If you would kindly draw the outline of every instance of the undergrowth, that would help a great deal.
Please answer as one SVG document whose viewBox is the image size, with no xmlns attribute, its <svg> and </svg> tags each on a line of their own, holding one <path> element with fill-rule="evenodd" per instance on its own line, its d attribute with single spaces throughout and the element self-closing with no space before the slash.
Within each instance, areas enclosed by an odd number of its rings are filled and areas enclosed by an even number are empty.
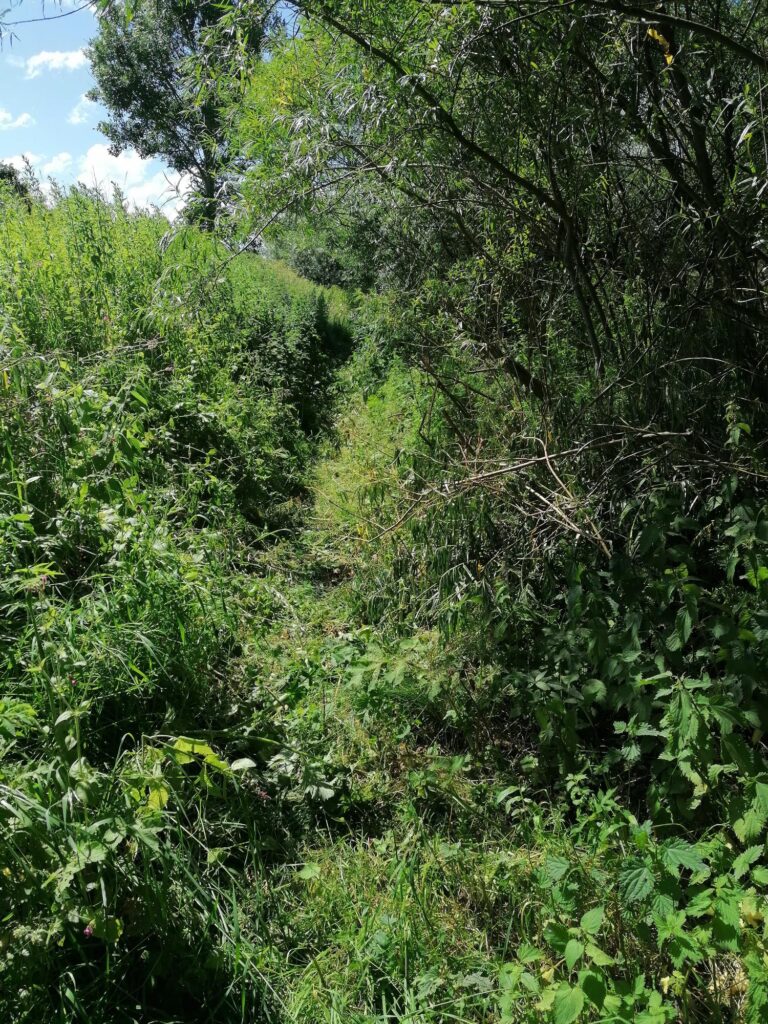
<svg viewBox="0 0 768 1024">
<path fill-rule="evenodd" d="M 444 422 L 427 380 L 374 338 L 372 305 L 350 312 L 341 293 L 323 291 L 256 255 L 230 259 L 210 236 L 141 216 L 78 189 L 48 208 L 4 194 L 0 217 L 0 411 L 0 599 L 3 687 L 0 702 L 0 1008 L 13 1021 L 384 1022 L 761 1021 L 768 1006 L 765 909 L 768 782 L 764 753 L 766 532 L 763 508 L 736 477 L 693 509 L 685 494 L 653 481 L 640 505 L 626 504 L 626 544 L 606 563 L 577 548 L 546 553 L 525 586 L 492 553 L 499 529 L 482 499 L 438 493 L 417 514 L 407 494 L 428 481 Z M 735 465 L 744 457 L 748 431 L 730 424 Z"/>
</svg>

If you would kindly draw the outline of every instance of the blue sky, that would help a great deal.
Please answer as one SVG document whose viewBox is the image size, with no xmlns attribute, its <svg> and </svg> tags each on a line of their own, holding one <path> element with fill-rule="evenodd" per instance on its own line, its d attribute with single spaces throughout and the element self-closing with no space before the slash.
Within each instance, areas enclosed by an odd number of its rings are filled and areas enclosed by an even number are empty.
<svg viewBox="0 0 768 1024">
<path fill-rule="evenodd" d="M 110 182 L 116 182 L 126 193 L 129 201 L 141 207 L 157 202 L 171 216 L 179 202 L 178 187 L 183 192 L 184 183 L 160 161 L 143 160 L 132 150 L 113 158 L 108 151 L 108 142 L 95 126 L 104 114 L 103 109 L 83 98 L 93 81 L 83 49 L 96 31 L 96 19 L 89 8 L 78 12 L 76 0 L 44 3 L 40 0 L 21 0 L 4 16 L 7 23 L 48 16 L 51 20 L 17 25 L 11 30 L 15 36 L 4 35 L 0 52 L 0 160 L 20 165 L 26 154 L 40 177 L 52 177 L 66 185 L 78 181 L 110 189 Z M 53 19 L 55 15 L 69 12 L 67 17 Z M 10 6 L 0 0 L 0 7 Z"/>
</svg>

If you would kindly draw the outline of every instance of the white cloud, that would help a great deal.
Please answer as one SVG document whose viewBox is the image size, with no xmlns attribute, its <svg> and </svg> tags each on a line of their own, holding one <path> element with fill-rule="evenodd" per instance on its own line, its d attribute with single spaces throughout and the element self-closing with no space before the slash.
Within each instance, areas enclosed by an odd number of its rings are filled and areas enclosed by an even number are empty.
<svg viewBox="0 0 768 1024">
<path fill-rule="evenodd" d="M 83 49 L 71 51 L 41 51 L 26 60 L 26 78 L 31 79 L 40 76 L 44 71 L 59 70 L 75 71 L 87 65 L 87 59 Z"/>
<path fill-rule="evenodd" d="M 16 168 L 19 172 L 25 172 L 27 163 L 31 164 L 35 168 L 43 158 L 41 155 L 30 152 L 22 153 L 4 157 L 0 157 L 0 163 L 5 164 L 9 164 Z"/>
<path fill-rule="evenodd" d="M 189 186 L 189 177 L 171 172 L 155 171 L 155 161 L 142 158 L 133 150 L 127 150 L 117 156 L 111 154 L 107 145 L 98 143 L 91 146 L 79 162 L 77 180 L 83 184 L 104 189 L 115 183 L 123 192 L 129 204 L 139 207 L 159 206 L 170 217 L 174 217 L 183 206 Z"/>
<path fill-rule="evenodd" d="M 72 155 L 67 152 L 61 152 L 53 157 L 41 167 L 42 173 L 47 176 L 53 176 L 60 175 L 67 171 L 71 166 L 73 161 Z"/>
<path fill-rule="evenodd" d="M 77 103 L 70 112 L 67 119 L 69 124 L 74 125 L 81 125 L 87 123 L 97 104 L 88 99 L 87 95 L 83 94 Z"/>
<path fill-rule="evenodd" d="M 0 106 L 0 131 L 4 131 L 31 126 L 35 122 L 30 114 L 25 112 L 14 118 L 12 114 Z"/>
<path fill-rule="evenodd" d="M 0 163 L 9 163 L 22 172 L 27 159 L 39 176 L 57 178 L 65 184 L 75 181 L 87 186 L 97 188 L 109 195 L 113 184 L 120 188 L 128 204 L 138 208 L 159 207 L 172 221 L 184 207 L 191 187 L 190 175 L 158 169 L 158 161 L 142 158 L 132 149 L 115 156 L 111 154 L 106 144 L 96 143 L 79 159 L 64 151 L 51 157 L 30 152 L 0 158 Z M 50 185 L 43 181 L 42 188 L 45 195 L 50 195 Z"/>
<path fill-rule="evenodd" d="M 144 183 L 152 161 L 141 158 L 134 150 L 127 150 L 116 156 L 110 153 L 108 145 L 101 143 L 96 143 L 88 149 L 87 153 L 80 160 L 78 180 L 86 185 L 100 187 L 114 182 L 121 188 L 133 187 Z"/>
</svg>

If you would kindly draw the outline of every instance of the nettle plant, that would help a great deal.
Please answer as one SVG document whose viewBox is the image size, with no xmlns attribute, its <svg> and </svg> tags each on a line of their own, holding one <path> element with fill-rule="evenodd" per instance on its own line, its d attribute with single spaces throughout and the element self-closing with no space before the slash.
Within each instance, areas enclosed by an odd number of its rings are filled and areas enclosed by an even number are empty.
<svg viewBox="0 0 768 1024">
<path fill-rule="evenodd" d="M 768 904 L 764 896 L 768 870 L 759 863 L 765 852 L 764 844 L 755 845 L 734 856 L 732 845 L 721 833 L 695 844 L 677 834 L 663 839 L 648 821 L 641 825 L 631 813 L 621 809 L 610 794 L 603 794 L 578 826 L 586 845 L 577 847 L 578 859 L 555 855 L 547 857 L 535 874 L 544 917 L 535 940 L 519 944 L 514 958 L 500 968 L 497 983 L 497 1003 L 502 1020 L 518 1021 L 525 1013 L 542 1014 L 560 1024 L 570 1024 L 577 1019 L 655 1024 L 671 1021 L 728 1020 L 737 1011 L 746 1022 L 762 1021 L 768 1008 Z M 600 895 L 602 901 L 579 914 L 586 895 Z"/>
</svg>

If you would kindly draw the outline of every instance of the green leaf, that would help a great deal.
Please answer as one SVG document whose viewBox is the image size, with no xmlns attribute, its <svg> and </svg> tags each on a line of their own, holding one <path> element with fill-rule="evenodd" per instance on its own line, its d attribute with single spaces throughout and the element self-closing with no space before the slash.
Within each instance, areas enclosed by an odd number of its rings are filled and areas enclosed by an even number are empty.
<svg viewBox="0 0 768 1024">
<path fill-rule="evenodd" d="M 565 858 L 558 856 L 548 856 L 544 863 L 544 871 L 547 877 L 554 882 L 556 882 L 563 878 L 570 868 L 570 862 Z"/>
<path fill-rule="evenodd" d="M 529 943 L 525 942 L 518 947 L 517 954 L 518 960 L 525 963 L 535 962 L 544 958 L 544 953 Z"/>
<path fill-rule="evenodd" d="M 748 872 L 750 868 L 763 854 L 763 846 L 757 845 L 751 847 L 744 851 L 734 860 L 732 869 L 735 878 L 739 879 Z"/>
<path fill-rule="evenodd" d="M 610 966 L 615 963 L 615 959 L 593 943 L 586 943 L 586 955 L 591 960 L 594 965 L 599 967 Z"/>
<path fill-rule="evenodd" d="M 545 928 L 544 933 L 545 940 L 558 952 L 563 952 L 570 938 L 568 928 L 564 925 L 558 922 L 549 922 Z"/>
<path fill-rule="evenodd" d="M 594 971 L 586 971 L 581 973 L 579 979 L 581 987 L 590 1002 L 600 1009 L 603 1005 L 606 995 L 606 985 L 604 980 L 601 975 Z"/>
<path fill-rule="evenodd" d="M 581 957 L 584 951 L 584 947 L 583 943 L 576 939 L 570 939 L 566 945 L 564 952 L 564 958 L 569 971 L 572 971 L 575 965 Z"/>
<path fill-rule="evenodd" d="M 186 737 L 178 737 L 173 745 L 173 750 L 183 753 L 193 754 L 204 757 L 215 756 L 214 752 L 210 745 L 202 741 Z"/>
<path fill-rule="evenodd" d="M 591 935 L 596 935 L 599 931 L 602 925 L 604 919 L 605 911 L 604 907 L 599 906 L 585 913 L 580 920 L 580 925 L 581 929 Z"/>
<path fill-rule="evenodd" d="M 768 816 L 768 783 L 761 782 L 757 782 L 755 788 L 755 806 L 762 811 L 767 818 Z"/>
<path fill-rule="evenodd" d="M 554 1024 L 572 1024 L 580 1015 L 583 1008 L 585 999 L 583 991 L 576 987 L 565 986 L 556 991 L 554 1003 Z"/>
<path fill-rule="evenodd" d="M 251 769 L 256 767 L 256 763 L 250 758 L 245 757 L 243 758 L 239 758 L 232 762 L 231 766 L 231 770 L 237 772 Z"/>
<path fill-rule="evenodd" d="M 108 915 L 103 912 L 99 912 L 89 923 L 87 927 L 92 935 L 107 943 L 112 944 L 116 943 L 120 937 L 123 931 L 123 926 L 122 922 L 119 918 Z"/>
<path fill-rule="evenodd" d="M 654 877 L 648 866 L 644 864 L 636 865 L 623 869 L 620 875 L 620 886 L 624 899 L 628 902 L 638 902 L 642 900 L 652 891 L 654 884 Z"/>
<path fill-rule="evenodd" d="M 304 880 L 311 880 L 317 878 L 321 875 L 321 867 L 318 863 L 307 862 L 297 873 L 298 877 Z"/>
<path fill-rule="evenodd" d="M 538 995 L 541 989 L 540 983 L 539 982 L 534 975 L 526 971 L 520 976 L 520 984 L 533 994 Z"/>
<path fill-rule="evenodd" d="M 679 868 L 683 867 L 695 872 L 706 870 L 706 866 L 696 847 L 682 839 L 677 838 L 667 841 L 661 848 L 661 859 L 665 866 L 677 875 Z"/>
<path fill-rule="evenodd" d="M 741 842 L 746 842 L 758 838 L 764 830 L 766 823 L 766 815 L 756 802 L 753 806 L 747 809 L 743 816 L 734 821 L 733 828 L 735 834 Z"/>
</svg>

